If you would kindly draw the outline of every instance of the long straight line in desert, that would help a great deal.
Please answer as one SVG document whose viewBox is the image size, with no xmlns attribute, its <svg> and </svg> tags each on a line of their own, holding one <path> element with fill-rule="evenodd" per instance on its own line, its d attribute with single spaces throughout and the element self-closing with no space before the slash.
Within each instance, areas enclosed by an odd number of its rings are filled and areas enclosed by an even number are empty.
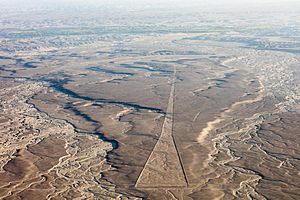
<svg viewBox="0 0 300 200">
<path fill-rule="evenodd" d="M 186 179 L 180 159 L 173 137 L 173 127 L 174 105 L 175 86 L 176 72 L 176 67 L 174 67 L 174 73 L 166 115 L 164 121 L 160 137 L 156 144 L 147 161 L 136 183 L 136 187 L 154 188 L 161 187 L 167 188 L 178 187 L 186 187 L 187 183 Z"/>
</svg>

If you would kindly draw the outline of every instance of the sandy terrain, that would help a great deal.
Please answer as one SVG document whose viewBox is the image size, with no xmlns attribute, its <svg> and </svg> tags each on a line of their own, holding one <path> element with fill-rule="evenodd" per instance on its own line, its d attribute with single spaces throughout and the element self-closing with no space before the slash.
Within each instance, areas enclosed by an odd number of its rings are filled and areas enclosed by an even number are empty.
<svg viewBox="0 0 300 200">
<path fill-rule="evenodd" d="M 121 198 L 122 195 L 116 193 L 112 185 L 102 180 L 100 174 L 104 171 L 111 170 L 111 166 L 105 163 L 107 151 L 112 149 L 111 144 L 103 142 L 94 136 L 83 133 L 77 132 L 71 124 L 63 120 L 53 118 L 44 113 L 39 111 L 31 104 L 27 102 L 29 98 L 38 93 L 46 93 L 47 89 L 44 85 L 25 80 L 15 81 L 1 79 L 1 169 L 0 176 L 1 198 L 6 199 L 61 199 L 65 198 L 80 199 L 93 198 L 100 195 L 108 199 L 114 199 Z"/>
<path fill-rule="evenodd" d="M 226 199 L 297 199 L 300 195 L 300 148 L 299 123 L 300 119 L 299 16 L 292 13 L 267 13 L 251 14 L 227 13 L 191 13 L 187 15 L 175 13 L 162 14 L 157 11 L 116 11 L 111 15 L 97 10 L 81 10 L 83 18 L 77 18 L 77 12 L 66 7 L 67 12 L 42 8 L 36 9 L 24 7 L 24 11 L 16 13 L 13 6 L 5 5 L 6 20 L 1 20 L 0 79 L 0 199 L 182 199 Z M 281 19 L 286 19 L 284 26 Z"/>
</svg>

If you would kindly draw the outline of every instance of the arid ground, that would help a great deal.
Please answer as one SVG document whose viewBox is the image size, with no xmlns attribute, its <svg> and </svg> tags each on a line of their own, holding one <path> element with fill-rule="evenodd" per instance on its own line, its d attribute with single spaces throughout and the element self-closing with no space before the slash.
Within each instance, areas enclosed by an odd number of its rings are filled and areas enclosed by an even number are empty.
<svg viewBox="0 0 300 200">
<path fill-rule="evenodd" d="M 0 199 L 26 199 L 30 200 L 57 199 L 223 199 L 300 199 L 300 15 L 294 12 L 267 12 L 246 14 L 240 13 L 193 13 L 179 15 L 176 11 L 163 15 L 159 10 L 123 11 L 112 14 L 99 12 L 98 8 L 77 10 L 63 10 L 40 7 L 33 10 L 30 6 L 18 11 L 10 3 L 1 7 L 0 23 Z M 78 18 L 78 11 L 83 18 Z"/>
</svg>

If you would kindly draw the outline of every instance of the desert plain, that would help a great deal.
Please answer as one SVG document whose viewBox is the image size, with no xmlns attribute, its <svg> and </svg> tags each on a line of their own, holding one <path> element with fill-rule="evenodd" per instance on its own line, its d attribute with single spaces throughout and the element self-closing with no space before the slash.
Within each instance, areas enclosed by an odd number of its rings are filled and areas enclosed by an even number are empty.
<svg viewBox="0 0 300 200">
<path fill-rule="evenodd" d="M 149 8 L 145 10 L 114 10 L 114 14 L 100 8 L 66 8 L 62 10 L 45 6 L 33 9 L 28 5 L 17 11 L 13 5 L 1 3 L 0 60 L 0 199 L 199 199 L 299 199 L 300 195 L 300 86 L 300 25 L 298 12 L 255 12 L 251 13 L 227 12 L 190 12 L 178 14 L 178 9 L 165 15 L 159 10 Z"/>
</svg>

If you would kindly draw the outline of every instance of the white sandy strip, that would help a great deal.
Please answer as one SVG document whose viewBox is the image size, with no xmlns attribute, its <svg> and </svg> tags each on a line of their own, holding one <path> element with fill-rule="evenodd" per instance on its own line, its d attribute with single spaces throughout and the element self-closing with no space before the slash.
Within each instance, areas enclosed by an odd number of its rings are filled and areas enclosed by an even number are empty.
<svg viewBox="0 0 300 200">
<path fill-rule="evenodd" d="M 221 113 L 219 117 L 216 118 L 212 121 L 208 122 L 206 127 L 201 131 L 197 139 L 198 143 L 202 144 L 203 143 L 210 132 L 215 129 L 216 125 L 225 120 L 227 114 L 233 111 L 237 106 L 255 103 L 256 102 L 261 101 L 264 95 L 264 91 L 265 91 L 264 87 L 260 79 L 258 79 L 260 86 L 259 92 L 258 96 L 254 99 L 243 100 L 241 101 L 236 102 L 230 106 L 230 107 Z"/>
<path fill-rule="evenodd" d="M 124 110 L 120 111 L 114 118 L 114 119 L 119 121 L 122 117 L 129 114 L 135 110 L 132 108 L 124 107 Z"/>
</svg>

